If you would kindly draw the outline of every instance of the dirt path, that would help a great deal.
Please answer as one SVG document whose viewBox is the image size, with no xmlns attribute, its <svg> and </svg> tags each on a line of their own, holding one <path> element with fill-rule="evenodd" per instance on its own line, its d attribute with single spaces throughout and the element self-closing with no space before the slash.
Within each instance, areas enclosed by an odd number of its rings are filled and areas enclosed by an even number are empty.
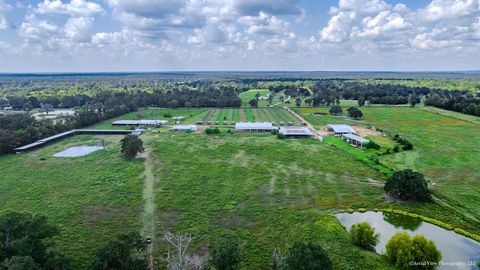
<svg viewBox="0 0 480 270">
<path fill-rule="evenodd" d="M 301 116 L 289 108 L 287 107 L 282 107 L 289 112 L 303 123 L 306 123 L 307 127 L 311 130 L 314 135 L 314 136 L 316 139 L 323 140 L 322 136 L 320 136 L 316 129 L 307 121 Z"/>
<path fill-rule="evenodd" d="M 153 254 L 154 249 L 155 227 L 155 207 L 154 187 L 156 180 L 153 170 L 155 166 L 155 162 L 152 156 L 151 150 L 147 146 L 144 152 L 141 157 L 145 158 L 145 169 L 144 173 L 145 179 L 143 191 L 144 208 L 142 216 L 142 232 L 145 237 L 151 237 L 151 242 L 148 247 L 149 259 L 149 269 L 151 270 L 155 269 Z"/>
</svg>

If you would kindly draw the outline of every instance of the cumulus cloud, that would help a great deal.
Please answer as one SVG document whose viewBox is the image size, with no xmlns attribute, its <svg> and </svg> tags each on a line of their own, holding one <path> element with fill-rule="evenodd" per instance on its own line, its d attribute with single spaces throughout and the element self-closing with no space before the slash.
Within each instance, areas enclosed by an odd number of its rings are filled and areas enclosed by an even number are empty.
<svg viewBox="0 0 480 270">
<path fill-rule="evenodd" d="M 13 28 L 13 25 L 7 17 L 8 11 L 9 13 L 12 9 L 12 6 L 8 4 L 3 0 L 0 0 L 0 30 L 2 29 Z"/>
<path fill-rule="evenodd" d="M 55 0 L 51 1 L 49 0 L 45 0 L 37 5 L 36 11 L 38 14 L 51 15 L 61 16 L 82 17 L 90 17 L 100 13 L 104 11 L 102 7 L 98 4 L 93 2 L 89 2 L 82 0 L 73 0 L 68 3 L 64 3 L 60 0 Z"/>
<path fill-rule="evenodd" d="M 31 14 L 26 16 L 25 21 L 21 25 L 19 31 L 20 35 L 28 41 L 31 42 L 38 42 L 49 39 L 50 37 L 55 36 L 58 32 L 60 28 L 56 25 L 51 23 L 45 20 L 38 19 L 35 15 Z"/>
</svg>

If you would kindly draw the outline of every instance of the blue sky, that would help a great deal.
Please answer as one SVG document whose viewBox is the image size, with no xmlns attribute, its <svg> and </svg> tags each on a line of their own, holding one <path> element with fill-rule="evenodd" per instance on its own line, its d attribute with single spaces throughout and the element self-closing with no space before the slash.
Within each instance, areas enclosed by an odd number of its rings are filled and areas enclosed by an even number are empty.
<svg viewBox="0 0 480 270">
<path fill-rule="evenodd" d="M 433 70 L 478 70 L 480 61 L 480 0 L 252 0 L 56 0 L 28 1 L 0 0 L 0 72 L 152 71 L 175 70 L 396 70 L 400 71 Z"/>
</svg>

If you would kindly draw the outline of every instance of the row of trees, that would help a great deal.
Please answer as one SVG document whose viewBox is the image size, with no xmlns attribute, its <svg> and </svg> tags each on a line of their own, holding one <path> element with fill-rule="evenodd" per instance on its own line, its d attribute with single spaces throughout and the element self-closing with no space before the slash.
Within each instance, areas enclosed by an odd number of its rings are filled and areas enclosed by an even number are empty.
<svg viewBox="0 0 480 270">
<path fill-rule="evenodd" d="M 443 92 L 437 91 L 429 95 L 428 95 L 425 101 L 425 105 L 432 106 L 440 108 L 477 116 L 480 116 L 480 92 L 476 96 L 472 94 L 466 94 L 458 92 Z"/>
</svg>

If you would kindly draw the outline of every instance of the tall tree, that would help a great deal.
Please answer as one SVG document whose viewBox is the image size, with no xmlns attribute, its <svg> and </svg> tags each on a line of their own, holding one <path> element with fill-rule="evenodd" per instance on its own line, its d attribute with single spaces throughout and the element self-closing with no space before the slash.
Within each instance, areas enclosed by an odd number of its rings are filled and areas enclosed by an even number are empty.
<svg viewBox="0 0 480 270">
<path fill-rule="evenodd" d="M 139 137 L 140 136 L 130 135 L 126 135 L 121 141 L 121 151 L 125 156 L 129 158 L 133 158 L 139 153 L 144 151 L 143 142 Z"/>
<path fill-rule="evenodd" d="M 389 178 L 385 184 L 384 189 L 387 193 L 403 200 L 407 200 L 418 201 L 423 202 L 431 200 L 431 192 L 428 188 L 428 186 L 423 174 L 407 169 L 405 170 L 396 172 Z"/>
</svg>

